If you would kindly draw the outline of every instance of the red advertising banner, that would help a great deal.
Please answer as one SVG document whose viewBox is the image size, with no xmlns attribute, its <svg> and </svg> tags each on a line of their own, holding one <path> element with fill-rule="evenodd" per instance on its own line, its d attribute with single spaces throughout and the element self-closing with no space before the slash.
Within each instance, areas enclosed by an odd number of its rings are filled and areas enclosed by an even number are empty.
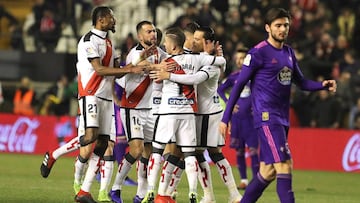
<svg viewBox="0 0 360 203">
<path fill-rule="evenodd" d="M 342 172 L 360 172 L 360 132 L 348 130 L 321 129 L 311 128 L 290 128 L 289 135 L 289 143 L 295 169 L 310 170 L 343 171 Z M 53 150 L 73 138 L 76 134 L 75 117 L 35 116 L 31 117 L 8 114 L 0 114 L 0 152 L 9 153 L 20 153 L 43 154 L 49 150 Z M 236 151 L 226 146 L 222 149 L 225 156 L 232 165 L 236 165 Z M 70 155 L 77 155 L 76 151 Z M 247 159 L 248 164 L 251 161 Z M 225 143 L 229 143 L 229 139 Z"/>
<path fill-rule="evenodd" d="M 360 135 L 358 132 L 347 130 L 319 129 L 314 129 L 310 128 L 306 129 L 296 128 L 290 128 L 289 143 L 294 162 L 294 169 L 320 170 L 341 171 L 353 171 L 360 172 Z"/>
<path fill-rule="evenodd" d="M 320 129 L 312 128 L 290 128 L 289 135 L 289 143 L 290 149 L 294 163 L 294 169 L 311 170 L 318 170 L 348 172 L 356 172 L 360 173 L 360 132 L 348 130 Z M 236 157 L 235 150 L 225 147 L 223 151 L 231 164 L 236 166 Z M 248 157 L 247 162 L 249 165 L 250 161 Z M 228 139 L 226 143 L 229 143 Z"/>
<path fill-rule="evenodd" d="M 23 153 L 44 154 L 46 151 L 55 149 L 75 136 L 76 136 L 75 118 L 67 116 L 60 117 L 50 116 L 23 116 L 8 114 L 0 114 L 0 152 L 15 153 Z"/>
</svg>

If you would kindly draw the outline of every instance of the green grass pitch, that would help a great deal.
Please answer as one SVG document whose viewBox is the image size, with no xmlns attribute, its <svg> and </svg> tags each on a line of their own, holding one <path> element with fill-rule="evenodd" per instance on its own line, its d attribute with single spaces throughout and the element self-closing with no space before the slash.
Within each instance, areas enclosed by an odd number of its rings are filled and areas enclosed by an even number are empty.
<svg viewBox="0 0 360 203">
<path fill-rule="evenodd" d="M 0 203 L 20 203 L 24 202 L 31 203 L 65 203 L 74 202 L 74 193 L 72 187 L 74 158 L 70 157 L 63 157 L 58 160 L 47 179 L 41 177 L 39 168 L 44 156 L 38 155 L 8 154 L 0 154 Z M 323 172 L 317 171 L 303 171 L 295 170 L 293 176 L 293 187 L 297 203 L 360 203 L 360 173 L 354 173 Z M 227 202 L 228 193 L 220 178 L 214 166 L 212 166 L 212 175 L 215 194 L 217 202 Z M 279 202 L 276 192 L 276 184 L 274 181 L 266 190 L 258 202 L 261 203 L 274 203 Z M 187 183 L 185 173 L 183 177 L 178 189 L 179 194 L 178 199 L 178 203 L 183 203 L 188 202 L 187 197 Z M 125 203 L 131 203 L 136 191 L 136 187 L 124 186 L 122 196 Z M 92 194 L 96 199 L 99 185 L 95 180 L 92 187 Z M 233 173 L 236 180 L 239 180 L 239 175 L 237 169 L 233 167 Z M 128 176 L 135 178 L 135 171 L 133 168 Z M 199 184 L 198 192 L 200 197 L 202 192 Z"/>
</svg>

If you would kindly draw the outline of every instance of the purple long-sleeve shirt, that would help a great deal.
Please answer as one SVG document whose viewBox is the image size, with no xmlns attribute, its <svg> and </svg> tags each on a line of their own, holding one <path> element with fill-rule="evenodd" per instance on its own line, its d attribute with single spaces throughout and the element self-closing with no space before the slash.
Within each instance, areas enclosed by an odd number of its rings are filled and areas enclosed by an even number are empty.
<svg viewBox="0 0 360 203">
<path fill-rule="evenodd" d="M 237 82 L 231 92 L 222 120 L 222 122 L 227 123 L 230 121 L 232 115 L 232 111 L 239 97 L 242 90 L 249 80 L 251 80 L 252 108 L 253 108 L 254 123 L 255 127 L 259 127 L 265 124 L 279 124 L 289 126 L 290 91 L 292 81 L 303 90 L 307 90 L 312 91 L 324 89 L 321 82 L 314 81 L 305 79 L 299 67 L 293 51 L 289 46 L 285 45 L 280 50 L 274 47 L 264 40 L 250 50 L 244 60 L 241 73 L 238 75 Z"/>
<path fill-rule="evenodd" d="M 250 82 L 248 82 L 243 89 L 236 103 L 239 107 L 238 111 L 231 116 L 236 117 L 241 120 L 246 119 L 252 119 L 251 101 L 251 97 Z M 225 82 L 220 85 L 219 86 L 217 91 L 220 97 L 226 102 L 229 100 L 226 96 L 226 92 L 227 90 L 232 88 L 237 82 L 238 75 L 240 74 L 240 70 L 232 73 L 228 76 Z"/>
</svg>

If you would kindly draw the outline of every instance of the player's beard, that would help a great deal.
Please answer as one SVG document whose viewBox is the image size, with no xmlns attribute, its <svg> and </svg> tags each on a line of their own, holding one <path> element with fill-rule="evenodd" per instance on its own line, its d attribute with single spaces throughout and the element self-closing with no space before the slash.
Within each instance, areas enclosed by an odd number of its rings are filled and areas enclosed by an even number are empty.
<svg viewBox="0 0 360 203">
<path fill-rule="evenodd" d="M 282 39 L 276 36 L 275 34 L 271 33 L 271 35 L 274 40 L 275 41 L 280 43 L 284 43 L 286 41 L 287 37 L 287 36 L 285 33 L 284 36 Z"/>
<path fill-rule="evenodd" d="M 112 25 L 109 30 L 113 33 L 115 33 L 116 32 L 115 27 L 115 25 Z"/>
<path fill-rule="evenodd" d="M 153 43 L 151 40 L 147 40 L 143 42 L 145 43 L 144 44 L 148 45 L 146 46 L 151 46 L 155 44 L 156 44 L 156 39 Z"/>
</svg>

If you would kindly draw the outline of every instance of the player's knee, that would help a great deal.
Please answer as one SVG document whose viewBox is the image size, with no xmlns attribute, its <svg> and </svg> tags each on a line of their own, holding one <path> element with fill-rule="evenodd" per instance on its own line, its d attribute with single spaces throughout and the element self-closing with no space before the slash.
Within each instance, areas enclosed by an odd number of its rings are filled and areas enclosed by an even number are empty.
<svg viewBox="0 0 360 203">
<path fill-rule="evenodd" d="M 129 151 L 131 155 L 137 159 L 141 157 L 144 150 L 144 146 L 143 143 L 138 144 L 140 143 L 131 143 L 130 145 L 130 149 Z M 136 140 L 132 141 L 134 142 Z"/>
<path fill-rule="evenodd" d="M 109 136 L 107 135 L 101 135 L 97 140 L 94 150 L 94 154 L 99 155 L 97 156 L 103 157 L 108 146 Z"/>
<path fill-rule="evenodd" d="M 208 155 L 210 156 L 210 157 L 213 162 L 216 163 L 226 158 L 224 156 L 222 153 L 212 153 Z"/>
<path fill-rule="evenodd" d="M 260 169 L 260 174 L 265 180 L 270 182 L 274 180 L 276 177 L 276 172 L 274 168 L 268 168 L 270 167 L 266 168 Z"/>
<path fill-rule="evenodd" d="M 86 146 L 95 142 L 97 138 L 98 137 L 93 134 L 90 135 L 86 135 L 82 136 L 79 138 L 80 146 Z"/>
<path fill-rule="evenodd" d="M 203 153 L 200 154 L 199 152 L 197 155 L 196 153 L 196 158 L 199 164 L 200 163 L 206 162 L 206 161 L 205 157 Z"/>
<path fill-rule="evenodd" d="M 156 148 L 158 147 L 153 147 L 152 149 L 152 153 L 156 153 L 162 155 L 164 151 L 164 149 Z M 168 155 L 171 153 L 167 153 Z"/>
</svg>

